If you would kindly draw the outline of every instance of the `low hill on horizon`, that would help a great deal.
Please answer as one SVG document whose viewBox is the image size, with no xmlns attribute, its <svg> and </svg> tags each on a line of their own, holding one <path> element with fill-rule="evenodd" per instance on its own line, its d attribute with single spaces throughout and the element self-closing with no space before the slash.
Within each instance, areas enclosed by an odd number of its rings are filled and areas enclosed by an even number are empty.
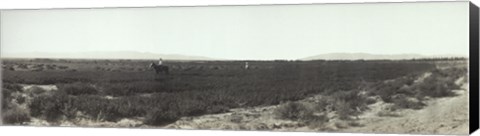
<svg viewBox="0 0 480 136">
<path fill-rule="evenodd" d="M 328 54 L 323 54 L 302 58 L 298 60 L 361 60 L 359 59 L 367 60 L 393 60 L 412 59 L 433 58 L 443 58 L 448 57 L 446 58 L 453 57 L 466 57 L 468 56 L 456 55 L 447 54 L 443 55 L 430 55 L 430 56 L 418 54 L 412 54 L 414 53 L 408 54 L 388 54 L 390 55 L 383 54 L 379 54 L 359 53 L 326 53 Z"/>
<path fill-rule="evenodd" d="M 132 59 L 151 60 L 155 60 L 161 58 L 165 60 L 188 60 L 215 61 L 219 60 L 232 61 L 238 61 L 234 59 L 226 59 L 212 58 L 204 56 L 198 56 L 178 54 L 162 54 L 146 52 L 126 51 L 96 51 L 94 52 L 87 52 L 65 53 L 59 53 L 37 52 L 13 53 L 7 54 L 9 53 L 0 54 L 2 58 L 42 58 L 65 59 Z M 435 58 L 440 58 L 461 57 L 468 58 L 468 55 L 453 55 L 449 54 L 443 55 L 429 55 L 431 56 L 409 53 L 411 54 L 380 54 L 358 53 L 328 53 L 302 58 L 297 58 L 296 60 L 308 61 L 311 60 L 361 60 L 359 59 L 368 60 L 393 60 L 412 59 Z"/>
<path fill-rule="evenodd" d="M 7 58 L 57 58 L 78 59 L 144 59 L 148 60 L 161 58 L 165 60 L 220 60 L 212 58 L 200 56 L 195 56 L 176 54 L 159 54 L 147 52 L 125 51 L 97 51 L 93 52 L 89 52 L 67 53 L 58 53 L 36 52 L 20 53 L 4 54 L 0 56 Z"/>
</svg>

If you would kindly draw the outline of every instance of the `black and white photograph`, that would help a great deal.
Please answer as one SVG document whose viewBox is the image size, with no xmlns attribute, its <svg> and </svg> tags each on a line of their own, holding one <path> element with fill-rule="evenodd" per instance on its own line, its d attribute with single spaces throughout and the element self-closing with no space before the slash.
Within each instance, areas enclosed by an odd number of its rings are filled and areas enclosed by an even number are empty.
<svg viewBox="0 0 480 136">
<path fill-rule="evenodd" d="M 465 135 L 469 132 L 469 1 L 451 2 L 359 3 L 337 4 L 292 4 L 204 6 L 172 6 L 117 8 L 15 9 L 0 11 L 1 103 L 1 125 L 11 126 L 168 129 L 191 130 L 223 130 L 301 132 L 373 133 Z"/>
</svg>

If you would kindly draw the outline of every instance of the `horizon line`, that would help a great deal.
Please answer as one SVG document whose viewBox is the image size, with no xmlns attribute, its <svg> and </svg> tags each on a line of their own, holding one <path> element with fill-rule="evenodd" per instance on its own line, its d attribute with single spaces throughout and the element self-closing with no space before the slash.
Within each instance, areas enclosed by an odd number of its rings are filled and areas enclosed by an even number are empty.
<svg viewBox="0 0 480 136">
<path fill-rule="evenodd" d="M 384 56 L 407 55 L 416 55 L 421 56 L 417 58 L 434 58 L 443 57 L 447 58 L 456 57 L 462 57 L 467 58 L 470 56 L 467 54 L 433 54 L 409 53 L 401 53 L 389 54 L 377 53 L 355 52 L 334 52 L 322 53 L 295 58 L 280 58 L 260 59 L 226 58 L 205 56 L 203 55 L 193 55 L 177 53 L 160 53 L 144 51 L 136 51 L 120 50 L 118 51 L 93 51 L 71 52 L 50 52 L 34 51 L 26 52 L 0 53 L 0 58 L 57 58 L 88 59 L 127 59 L 144 60 L 148 60 L 151 58 L 144 58 L 140 57 L 136 58 L 124 58 L 112 56 L 112 57 L 90 58 L 86 56 L 81 57 L 75 56 L 70 57 L 50 56 L 42 56 L 37 55 L 26 57 L 18 57 L 24 54 L 34 53 L 43 54 L 76 54 L 76 55 L 84 53 L 123 53 L 121 52 L 134 53 L 146 54 L 155 55 L 159 55 L 159 57 L 165 57 L 161 55 L 163 55 L 181 57 L 196 57 L 201 59 L 192 59 L 190 60 L 202 60 L 202 59 L 207 60 L 302 60 L 307 59 L 313 57 L 324 55 L 341 54 L 363 54 L 375 56 Z M 371 60 L 371 58 L 357 58 L 360 59 Z M 414 59 L 418 57 L 409 58 L 409 59 Z M 189 60 L 187 59 L 177 59 L 180 60 Z M 158 58 L 152 58 L 153 61 Z M 349 60 L 357 60 L 355 59 L 346 59 Z M 331 59 L 324 59 L 327 60 L 333 60 Z M 396 58 L 392 60 L 397 60 Z"/>
<path fill-rule="evenodd" d="M 386 61 L 417 60 L 426 60 L 431 59 L 435 60 L 450 59 L 469 59 L 469 57 L 462 57 L 458 56 L 452 57 L 446 57 L 444 56 L 442 57 L 435 56 L 433 57 L 410 58 L 394 59 L 211 59 L 207 60 L 197 59 L 164 59 L 164 61 Z M 39 59 L 60 60 L 136 60 L 151 61 L 155 61 L 158 59 L 138 58 L 73 58 L 75 57 L 69 58 L 63 58 L 41 57 L 5 57 L 1 56 L 0 59 L 28 59 L 26 60 L 35 59 Z"/>
</svg>

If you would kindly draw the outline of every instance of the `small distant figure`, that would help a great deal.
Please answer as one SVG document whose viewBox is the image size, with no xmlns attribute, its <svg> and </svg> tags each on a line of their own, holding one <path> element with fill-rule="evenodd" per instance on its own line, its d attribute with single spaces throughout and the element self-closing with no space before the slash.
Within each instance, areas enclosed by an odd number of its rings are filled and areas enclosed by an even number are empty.
<svg viewBox="0 0 480 136">
<path fill-rule="evenodd" d="M 249 66 L 248 62 L 245 62 L 245 69 L 248 69 L 249 67 Z"/>
<path fill-rule="evenodd" d="M 162 64 L 163 59 L 161 58 L 160 57 L 158 64 L 160 67 Z"/>
<path fill-rule="evenodd" d="M 154 69 L 156 73 L 157 74 L 162 73 L 162 72 L 166 74 L 169 74 L 169 67 L 165 65 L 158 65 L 153 62 L 150 64 L 150 67 Z"/>
</svg>

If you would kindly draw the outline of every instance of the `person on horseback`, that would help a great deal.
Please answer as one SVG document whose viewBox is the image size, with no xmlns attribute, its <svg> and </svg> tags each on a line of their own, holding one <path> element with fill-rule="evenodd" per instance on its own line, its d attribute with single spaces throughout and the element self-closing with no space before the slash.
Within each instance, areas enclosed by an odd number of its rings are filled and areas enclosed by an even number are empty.
<svg viewBox="0 0 480 136">
<path fill-rule="evenodd" d="M 153 62 L 151 63 L 149 67 L 153 68 L 155 70 L 156 74 L 162 73 L 162 72 L 166 74 L 169 74 L 169 67 L 165 65 L 163 65 L 163 60 L 164 59 L 160 58 L 158 64 L 156 64 Z"/>
</svg>

